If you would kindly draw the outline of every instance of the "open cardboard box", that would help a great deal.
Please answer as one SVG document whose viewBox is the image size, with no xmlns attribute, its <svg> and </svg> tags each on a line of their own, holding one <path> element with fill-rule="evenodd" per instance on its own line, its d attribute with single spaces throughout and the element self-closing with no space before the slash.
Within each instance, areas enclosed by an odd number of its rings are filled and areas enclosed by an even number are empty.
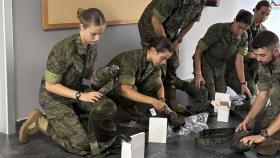
<svg viewBox="0 0 280 158">
<path fill-rule="evenodd" d="M 214 112 L 215 112 L 219 113 L 217 115 L 217 121 L 224 122 L 228 122 L 229 117 L 229 113 L 231 105 L 230 97 L 229 94 L 221 93 L 216 92 L 215 95 L 215 100 L 211 101 L 211 103 L 214 107 Z"/>
</svg>

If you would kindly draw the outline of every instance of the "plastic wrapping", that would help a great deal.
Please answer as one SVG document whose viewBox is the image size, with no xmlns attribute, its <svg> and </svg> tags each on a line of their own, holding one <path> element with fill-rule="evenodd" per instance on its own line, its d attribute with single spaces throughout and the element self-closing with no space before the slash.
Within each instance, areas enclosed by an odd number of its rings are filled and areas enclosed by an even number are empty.
<svg viewBox="0 0 280 158">
<path fill-rule="evenodd" d="M 240 106 L 244 104 L 246 97 L 245 95 L 238 95 L 234 90 L 229 87 L 227 87 L 226 95 L 227 94 L 231 95 L 230 96 L 231 103 L 235 105 L 236 106 Z"/>
<path fill-rule="evenodd" d="M 173 131 L 173 127 L 168 125 L 167 138 L 168 136 L 168 138 L 180 135 L 178 136 L 184 136 L 192 134 L 197 134 L 201 131 L 205 129 L 208 129 L 208 125 L 206 124 L 208 117 L 209 114 L 206 112 L 207 113 L 202 113 L 191 116 L 184 119 L 185 123 L 186 124 L 182 127 L 181 127 L 179 131 L 175 132 Z"/>
<path fill-rule="evenodd" d="M 140 128 L 141 126 L 135 121 L 132 120 L 129 122 L 119 124 L 119 126 L 124 127 L 136 128 Z"/>
</svg>

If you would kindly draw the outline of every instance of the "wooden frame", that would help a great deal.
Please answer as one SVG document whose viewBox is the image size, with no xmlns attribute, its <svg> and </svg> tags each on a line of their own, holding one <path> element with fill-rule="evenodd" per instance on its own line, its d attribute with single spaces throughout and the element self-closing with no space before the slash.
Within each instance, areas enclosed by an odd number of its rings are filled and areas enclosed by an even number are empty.
<svg viewBox="0 0 280 158">
<path fill-rule="evenodd" d="M 100 9 L 104 14 L 107 20 L 107 24 L 109 25 L 126 24 L 137 23 L 141 15 L 145 8 L 152 0 L 77 0 L 68 0 L 66 4 L 64 0 L 42 0 L 42 23 L 43 29 L 71 28 L 78 27 L 78 22 L 76 18 L 76 10 L 79 8 L 84 8 L 95 7 Z M 67 17 L 67 20 L 62 19 Z M 52 19 L 56 19 L 53 22 Z M 62 14 L 58 13 L 61 12 Z M 71 13 L 71 15 L 68 14 Z"/>
</svg>

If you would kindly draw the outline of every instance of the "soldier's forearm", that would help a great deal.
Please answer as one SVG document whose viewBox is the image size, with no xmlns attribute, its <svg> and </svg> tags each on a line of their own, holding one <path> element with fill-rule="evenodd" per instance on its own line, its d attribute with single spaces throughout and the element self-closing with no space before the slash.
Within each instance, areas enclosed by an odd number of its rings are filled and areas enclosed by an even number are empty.
<svg viewBox="0 0 280 158">
<path fill-rule="evenodd" d="M 131 86 L 127 85 L 121 85 L 121 95 L 124 97 L 136 102 L 148 104 L 151 104 L 152 103 L 154 98 L 142 94 L 133 89 Z"/>
<path fill-rule="evenodd" d="M 269 92 L 267 91 L 260 91 L 258 94 L 256 99 L 250 111 L 246 117 L 246 119 L 253 120 L 260 111 L 262 111 L 265 106 L 266 105 L 269 98 Z"/>
<path fill-rule="evenodd" d="M 157 97 L 160 98 L 165 98 L 164 89 L 164 87 L 162 83 L 161 82 L 161 86 L 158 90 L 157 93 Z"/>
<path fill-rule="evenodd" d="M 47 81 L 45 81 L 45 84 L 46 90 L 50 92 L 58 95 L 61 96 L 68 98 L 76 99 L 76 96 L 75 96 L 77 92 L 77 91 L 71 89 L 59 83 L 55 84 L 51 83 Z"/>
<path fill-rule="evenodd" d="M 178 39 L 182 40 L 183 38 L 189 31 L 192 27 L 194 23 L 195 22 L 192 22 L 188 24 L 181 29 L 177 36 L 177 40 Z"/>
<path fill-rule="evenodd" d="M 197 47 L 193 58 L 194 62 L 194 63 L 195 68 L 194 66 L 195 74 L 202 74 L 201 69 L 201 62 L 202 54 L 201 50 Z"/>
<path fill-rule="evenodd" d="M 240 81 L 240 83 L 245 82 L 244 70 L 244 66 L 243 57 L 244 59 L 243 55 L 237 54 L 235 62 L 235 66 L 237 71 L 238 77 Z"/>
<path fill-rule="evenodd" d="M 276 118 L 270 125 L 267 129 L 268 135 L 270 136 L 274 134 L 275 133 L 280 130 L 280 113 L 278 113 L 278 116 Z"/>
<path fill-rule="evenodd" d="M 152 25 L 155 33 L 157 37 L 162 37 L 162 36 L 166 37 L 166 34 L 163 26 L 162 23 L 161 23 L 153 16 L 151 20 Z"/>
</svg>

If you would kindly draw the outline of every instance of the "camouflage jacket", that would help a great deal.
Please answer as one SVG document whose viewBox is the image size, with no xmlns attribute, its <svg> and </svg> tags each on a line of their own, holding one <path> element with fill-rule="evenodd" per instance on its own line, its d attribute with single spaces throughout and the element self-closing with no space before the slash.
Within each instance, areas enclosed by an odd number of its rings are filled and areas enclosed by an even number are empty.
<svg viewBox="0 0 280 158">
<path fill-rule="evenodd" d="M 151 20 L 153 16 L 160 22 L 162 23 L 166 34 L 169 39 L 173 41 L 176 37 L 179 29 L 188 24 L 192 22 L 198 21 L 200 19 L 201 13 L 204 7 L 204 5 L 200 4 L 200 0 L 152 0 L 152 2 L 147 6 L 142 15 L 138 23 L 140 32 L 142 30 L 146 31 L 145 32 L 145 37 L 141 37 L 142 42 L 149 42 L 149 39 L 155 35 L 153 27 L 151 23 Z"/>
<path fill-rule="evenodd" d="M 106 66 L 115 65 L 119 66 L 118 79 L 119 77 L 119 83 L 127 85 L 136 86 L 140 83 L 146 79 L 152 74 L 157 73 L 160 78 L 161 74 L 161 70 L 159 66 L 155 66 L 150 62 L 147 61 L 147 51 L 143 49 L 139 49 L 137 50 L 133 50 L 126 52 L 120 54 L 111 60 L 109 64 Z"/>
<path fill-rule="evenodd" d="M 273 67 L 270 65 L 264 65 L 260 64 L 259 71 L 259 79 L 257 84 L 259 91 L 269 91 L 271 104 L 273 113 L 274 113 L 276 117 L 278 113 L 279 115 L 280 109 L 280 95 L 279 97 L 280 91 L 280 65 L 278 64 L 277 66 Z"/>
<path fill-rule="evenodd" d="M 96 45 L 88 45 L 88 48 L 83 47 L 81 39 L 79 34 L 75 34 L 57 43 L 52 49 L 48 57 L 46 69 L 45 73 L 42 80 L 40 94 L 40 98 L 44 97 L 48 97 L 59 98 L 63 100 L 67 100 L 66 98 L 57 95 L 46 91 L 45 86 L 45 81 L 52 83 L 59 83 L 69 88 L 76 90 L 81 90 L 83 78 L 90 78 L 93 72 L 94 64 L 96 60 L 97 54 L 97 50 Z"/>
<path fill-rule="evenodd" d="M 247 31 L 248 37 L 248 51 L 251 52 L 253 51 L 251 44 L 256 36 L 261 32 L 267 30 L 265 26 L 262 24 L 261 24 L 257 26 L 256 26 L 254 22 Z"/>
<path fill-rule="evenodd" d="M 232 23 L 218 23 L 209 27 L 206 33 L 203 38 L 200 39 L 197 46 L 203 53 L 201 61 L 201 65 L 202 71 L 213 71 L 214 75 L 217 76 L 223 75 L 225 73 L 226 65 L 229 59 L 235 55 L 237 53 L 244 55 L 246 54 L 248 50 L 247 33 L 245 32 L 238 36 L 234 36 L 231 31 L 231 27 Z"/>
</svg>

